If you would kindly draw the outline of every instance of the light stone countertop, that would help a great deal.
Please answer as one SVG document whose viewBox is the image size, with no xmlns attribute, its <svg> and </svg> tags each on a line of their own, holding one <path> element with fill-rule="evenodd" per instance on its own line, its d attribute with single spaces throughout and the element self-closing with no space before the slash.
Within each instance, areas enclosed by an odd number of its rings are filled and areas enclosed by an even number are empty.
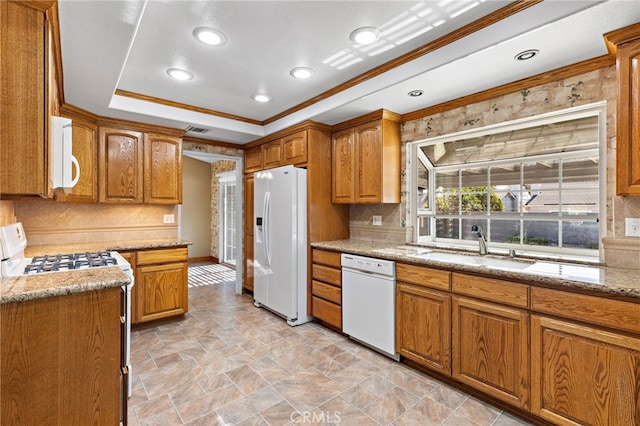
<svg viewBox="0 0 640 426">
<path fill-rule="evenodd" d="M 0 278 L 0 304 L 23 301 L 103 289 L 125 285 L 130 282 L 128 275 L 116 266 L 110 267 L 92 268 L 80 270 L 37 274 L 15 277 L 6 277 Z M 91 243 L 29 246 L 25 251 L 25 256 L 30 257 L 41 255 L 52 255 L 64 253 L 77 253 L 108 250 L 113 251 L 142 250 L 147 249 L 181 247 L 191 245 L 190 241 L 179 239 L 158 239 L 121 242 Z"/>
<path fill-rule="evenodd" d="M 495 269 L 488 266 L 481 266 L 415 257 L 419 254 L 430 250 L 452 252 L 432 247 L 425 247 L 409 245 L 398 245 L 360 240 L 337 240 L 333 241 L 311 243 L 313 248 L 365 256 L 427 266 L 455 271 L 479 274 L 486 276 L 528 283 L 532 285 L 551 286 L 561 289 L 570 290 L 571 288 L 603 293 L 603 296 L 618 296 L 636 298 L 640 299 L 640 271 L 637 270 L 542 260 L 525 259 L 531 265 L 520 270 Z M 507 260 L 506 256 L 491 256 L 487 257 Z"/>
<path fill-rule="evenodd" d="M 122 242 L 85 243 L 52 245 L 48 245 L 28 246 L 25 251 L 25 256 L 30 257 L 41 255 L 51 255 L 63 253 L 76 253 L 109 250 L 110 251 L 123 251 L 181 247 L 191 245 L 191 241 L 179 239 L 157 239 L 155 240 L 138 240 Z"/>
<path fill-rule="evenodd" d="M 129 276 L 117 266 L 104 267 L 60 272 L 53 272 L 22 276 L 0 278 L 0 304 L 10 303 L 64 295 L 124 286 L 130 283 Z"/>
</svg>

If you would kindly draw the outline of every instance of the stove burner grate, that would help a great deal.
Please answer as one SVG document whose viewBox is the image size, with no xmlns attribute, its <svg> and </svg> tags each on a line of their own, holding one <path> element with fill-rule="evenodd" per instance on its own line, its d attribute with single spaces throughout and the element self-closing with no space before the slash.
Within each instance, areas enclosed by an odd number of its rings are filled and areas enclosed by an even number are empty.
<svg viewBox="0 0 640 426">
<path fill-rule="evenodd" d="M 31 263 L 25 267 L 24 274 L 30 274 L 79 269 L 83 269 L 106 266 L 112 266 L 117 265 L 117 260 L 113 257 L 109 251 L 100 251 L 98 252 L 89 252 L 69 254 L 47 255 L 33 257 Z"/>
</svg>

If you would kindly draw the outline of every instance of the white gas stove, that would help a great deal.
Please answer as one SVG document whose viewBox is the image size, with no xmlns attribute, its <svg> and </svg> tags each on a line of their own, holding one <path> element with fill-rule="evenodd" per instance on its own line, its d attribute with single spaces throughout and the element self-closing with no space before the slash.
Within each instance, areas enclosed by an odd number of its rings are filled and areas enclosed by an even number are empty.
<svg viewBox="0 0 640 426">
<path fill-rule="evenodd" d="M 125 346 L 125 361 L 128 372 L 127 396 L 131 396 L 132 386 L 132 375 L 130 357 L 131 323 L 131 288 L 134 284 L 133 272 L 129 263 L 117 251 L 102 251 L 46 255 L 30 257 L 25 257 L 24 252 L 27 246 L 27 239 L 22 224 L 20 222 L 0 227 L 0 277 L 16 277 L 37 274 L 48 274 L 66 271 L 80 271 L 92 268 L 119 266 L 130 278 L 130 284 L 123 287 L 125 298 L 125 323 L 126 327 Z"/>
</svg>

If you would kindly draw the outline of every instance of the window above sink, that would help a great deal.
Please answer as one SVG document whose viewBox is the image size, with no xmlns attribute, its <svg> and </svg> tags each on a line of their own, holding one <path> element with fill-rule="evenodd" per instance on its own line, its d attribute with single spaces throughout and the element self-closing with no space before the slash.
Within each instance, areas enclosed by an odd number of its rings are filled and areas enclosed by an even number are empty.
<svg viewBox="0 0 640 426">
<path fill-rule="evenodd" d="M 605 153 L 605 103 L 599 103 L 473 130 L 412 142 L 407 145 L 410 162 L 409 216 L 414 225 L 415 232 L 413 243 L 443 243 L 450 247 L 468 248 L 478 246 L 477 236 L 471 232 L 471 225 L 482 225 L 490 249 L 542 252 L 551 255 L 568 255 L 593 261 L 600 258 L 600 234 L 604 235 L 605 204 L 603 200 L 606 192 Z"/>
</svg>

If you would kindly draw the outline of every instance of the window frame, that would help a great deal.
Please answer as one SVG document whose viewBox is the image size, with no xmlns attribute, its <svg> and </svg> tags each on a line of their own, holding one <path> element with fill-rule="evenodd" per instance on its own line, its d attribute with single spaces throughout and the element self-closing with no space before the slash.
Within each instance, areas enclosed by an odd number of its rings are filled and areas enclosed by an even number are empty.
<svg viewBox="0 0 640 426">
<path fill-rule="evenodd" d="M 437 216 L 435 168 L 428 160 L 425 165 L 429 174 L 428 185 L 429 209 L 418 209 L 417 202 L 419 156 L 425 155 L 418 147 L 468 138 L 485 137 L 494 134 L 514 130 L 520 130 L 548 124 L 596 116 L 598 120 L 598 147 L 587 150 L 562 153 L 541 155 L 458 165 L 437 167 L 438 170 L 462 170 L 489 164 L 493 166 L 500 163 L 531 162 L 539 158 L 551 158 L 555 159 L 575 157 L 578 153 L 597 152 L 598 157 L 599 207 L 598 217 L 599 221 L 599 247 L 596 255 L 596 250 L 550 246 L 537 246 L 509 243 L 489 243 L 490 251 L 497 253 L 506 252 L 510 249 L 515 249 L 520 253 L 539 257 L 543 251 L 546 257 L 567 257 L 590 261 L 603 259 L 604 253 L 601 241 L 606 234 L 606 198 L 607 194 L 606 151 L 606 101 L 599 102 L 510 121 L 444 135 L 412 141 L 406 144 L 406 152 L 409 175 L 408 184 L 407 217 L 409 226 L 413 226 L 412 242 L 420 244 L 436 244 L 443 247 L 468 249 L 477 247 L 477 242 L 463 239 L 437 238 L 435 234 L 436 217 L 454 217 L 462 220 L 472 218 L 463 214 Z M 418 221 L 419 217 L 427 217 L 429 221 L 430 235 L 426 237 L 419 237 Z M 559 216 L 552 220 L 559 224 L 569 218 L 568 216 Z M 536 216 L 524 216 L 515 213 L 513 219 L 534 218 Z M 509 219 L 508 215 L 500 213 L 499 219 Z M 491 214 L 482 215 L 483 220 L 490 220 Z"/>
</svg>

